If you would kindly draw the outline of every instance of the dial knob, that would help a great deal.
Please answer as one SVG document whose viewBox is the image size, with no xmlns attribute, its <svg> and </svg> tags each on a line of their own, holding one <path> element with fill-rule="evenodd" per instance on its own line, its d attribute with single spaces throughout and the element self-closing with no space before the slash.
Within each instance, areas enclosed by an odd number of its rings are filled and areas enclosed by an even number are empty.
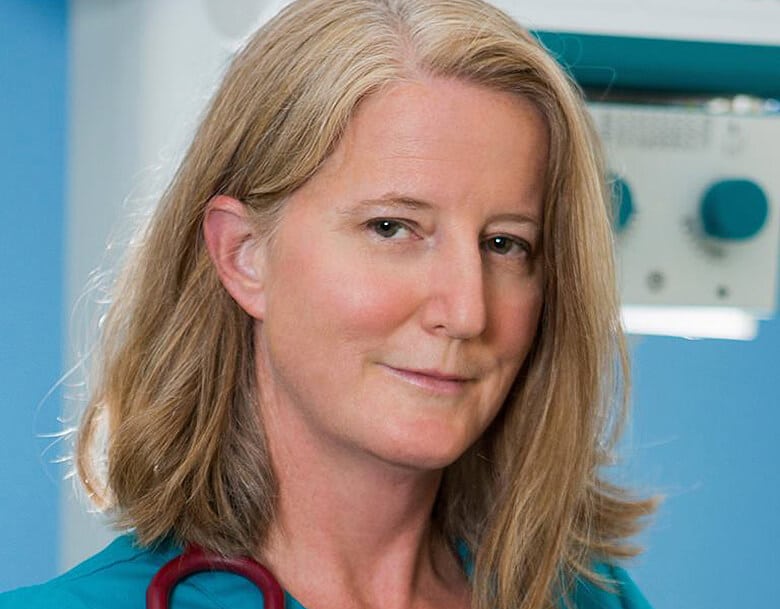
<svg viewBox="0 0 780 609">
<path fill-rule="evenodd" d="M 620 233 L 626 228 L 635 212 L 632 193 L 631 189 L 625 179 L 613 175 L 611 179 L 612 187 L 612 197 L 613 227 L 616 232 Z"/>
<path fill-rule="evenodd" d="M 769 208 L 768 198 L 760 186 L 749 179 L 733 179 L 718 181 L 712 184 L 705 193 L 702 199 L 700 211 L 703 227 L 706 234 L 719 239 L 732 240 L 746 240 L 755 236 L 766 224 Z"/>
</svg>

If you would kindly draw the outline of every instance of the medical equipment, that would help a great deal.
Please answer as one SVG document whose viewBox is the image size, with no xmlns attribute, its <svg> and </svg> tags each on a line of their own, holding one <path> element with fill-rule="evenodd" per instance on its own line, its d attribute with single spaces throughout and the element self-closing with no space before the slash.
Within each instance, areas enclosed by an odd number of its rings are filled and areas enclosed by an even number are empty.
<svg viewBox="0 0 780 609">
<path fill-rule="evenodd" d="M 753 339 L 758 331 L 758 320 L 771 318 L 775 313 L 780 249 L 780 174 L 776 171 L 777 157 L 773 151 L 780 134 L 780 102 L 744 96 L 677 99 L 659 96 L 649 99 L 607 99 L 588 103 L 603 141 L 613 179 L 617 205 L 615 223 L 624 324 L 628 331 L 637 334 L 662 334 L 739 339 Z"/>
<path fill-rule="evenodd" d="M 160 569 L 149 584 L 146 595 L 146 609 L 168 609 L 171 594 L 176 586 L 191 575 L 203 572 L 220 571 L 240 575 L 251 581 L 262 594 L 265 609 L 284 609 L 284 592 L 275 578 L 268 569 L 250 557 L 229 558 L 209 553 L 198 546 L 190 544 L 182 554 L 171 560 Z"/>
</svg>

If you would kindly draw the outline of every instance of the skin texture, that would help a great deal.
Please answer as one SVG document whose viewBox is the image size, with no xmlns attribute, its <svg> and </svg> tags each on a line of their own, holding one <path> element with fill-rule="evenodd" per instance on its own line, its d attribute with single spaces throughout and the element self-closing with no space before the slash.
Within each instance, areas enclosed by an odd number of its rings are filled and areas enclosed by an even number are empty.
<svg viewBox="0 0 780 609">
<path fill-rule="evenodd" d="M 422 79 L 395 84 L 363 101 L 338 146 L 315 176 L 290 197 L 272 241 L 258 244 L 240 203 L 222 196 L 213 200 L 205 225 L 206 240 L 226 289 L 256 321 L 255 331 L 261 411 L 280 488 L 279 516 L 262 556 L 286 587 L 307 607 L 468 607 L 468 584 L 451 551 L 431 538 L 429 520 L 442 469 L 459 457 L 492 422 L 533 342 L 542 304 L 542 272 L 539 260 L 544 172 L 548 146 L 545 123 L 530 101 L 454 80 Z"/>
</svg>

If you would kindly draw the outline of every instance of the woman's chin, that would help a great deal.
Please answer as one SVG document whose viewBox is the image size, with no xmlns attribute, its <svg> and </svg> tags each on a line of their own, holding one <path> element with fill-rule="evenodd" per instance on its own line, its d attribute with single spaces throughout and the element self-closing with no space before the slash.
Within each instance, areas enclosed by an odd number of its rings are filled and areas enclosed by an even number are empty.
<svg viewBox="0 0 780 609">
<path fill-rule="evenodd" d="M 462 437 L 451 434 L 421 434 L 419 429 L 413 432 L 400 437 L 386 437 L 382 446 L 374 447 L 373 453 L 384 461 L 398 466 L 419 471 L 438 471 L 447 467 L 457 460 L 466 450 L 471 443 Z"/>
</svg>

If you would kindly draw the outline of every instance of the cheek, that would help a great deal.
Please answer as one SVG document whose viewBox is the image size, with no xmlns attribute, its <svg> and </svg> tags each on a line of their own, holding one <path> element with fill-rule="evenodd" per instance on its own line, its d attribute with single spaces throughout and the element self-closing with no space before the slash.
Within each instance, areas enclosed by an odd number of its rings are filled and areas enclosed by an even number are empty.
<svg viewBox="0 0 780 609">
<path fill-rule="evenodd" d="M 354 248 L 340 247 L 338 242 L 327 244 L 310 242 L 304 247 L 286 247 L 284 259 L 277 263 L 268 293 L 269 321 L 275 316 L 284 318 L 288 331 L 298 336 L 305 331 L 304 341 L 318 350 L 349 348 L 359 350 L 366 346 L 370 338 L 389 334 L 413 314 L 414 308 L 413 283 L 401 274 L 384 270 L 367 256 L 356 254 Z"/>
<path fill-rule="evenodd" d="M 526 285 L 521 289 L 507 289 L 502 291 L 502 297 L 495 299 L 491 313 L 493 321 L 492 327 L 493 343 L 496 347 L 498 359 L 505 361 L 515 362 L 515 368 L 519 369 L 532 345 L 537 331 L 543 300 L 540 282 L 535 281 Z"/>
</svg>

